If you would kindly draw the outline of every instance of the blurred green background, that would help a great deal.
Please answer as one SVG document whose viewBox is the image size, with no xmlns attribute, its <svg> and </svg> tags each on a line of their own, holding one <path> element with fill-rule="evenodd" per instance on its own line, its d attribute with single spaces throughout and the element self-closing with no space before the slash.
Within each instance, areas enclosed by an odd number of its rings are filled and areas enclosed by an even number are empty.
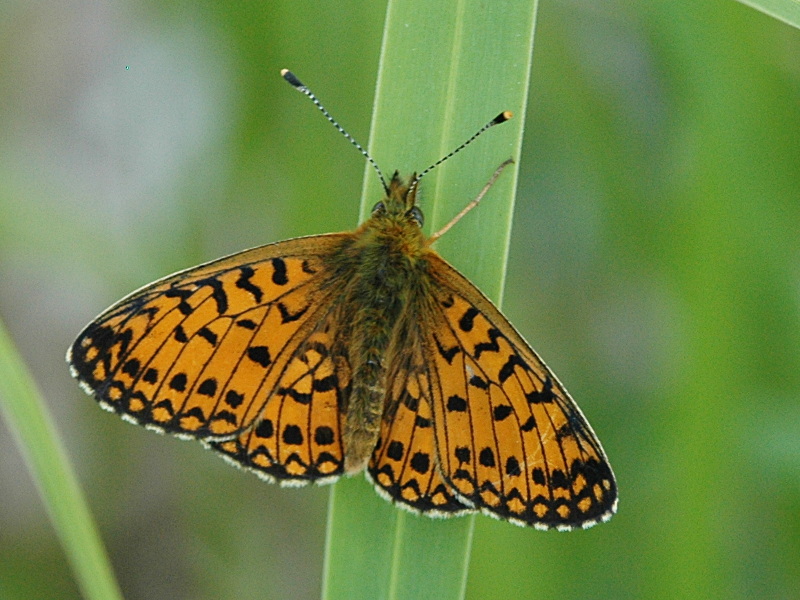
<svg viewBox="0 0 800 600">
<path fill-rule="evenodd" d="M 800 32 L 730 0 L 632 2 L 541 1 L 539 10 L 531 94 L 504 311 L 566 383 L 602 439 L 619 479 L 620 512 L 611 522 L 582 533 L 541 533 L 478 517 L 467 598 L 797 598 L 800 594 L 800 58 Z M 0 11 L 0 312 L 48 402 L 104 535 L 126 599 L 313 598 L 319 594 L 328 488 L 280 489 L 230 467 L 200 447 L 135 428 L 100 410 L 70 378 L 62 355 L 89 319 L 127 292 L 164 274 L 247 247 L 303 234 L 351 229 L 356 223 L 364 162 L 307 102 L 281 80 L 277 70 L 288 66 L 310 85 L 356 139 L 367 141 L 385 7 L 381 2 L 189 2 L 5 3 Z M 12 437 L 0 422 L 0 599 L 78 599 L 78 589 Z M 422 168 L 439 157 L 420 157 Z"/>
</svg>

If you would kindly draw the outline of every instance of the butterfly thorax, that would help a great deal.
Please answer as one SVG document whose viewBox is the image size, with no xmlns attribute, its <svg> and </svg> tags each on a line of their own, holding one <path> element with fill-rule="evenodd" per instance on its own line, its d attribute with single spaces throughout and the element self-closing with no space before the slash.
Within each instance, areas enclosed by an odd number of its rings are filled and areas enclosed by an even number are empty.
<svg viewBox="0 0 800 600">
<path fill-rule="evenodd" d="M 371 217 L 356 230 L 341 254 L 332 259 L 340 271 L 352 274 L 343 297 L 343 306 L 348 307 L 349 320 L 340 339 L 346 341 L 346 353 L 350 368 L 352 385 L 349 397 L 345 399 L 343 437 L 347 472 L 356 472 L 364 467 L 377 443 L 381 420 L 385 410 L 387 366 L 397 359 L 390 355 L 407 345 L 395 338 L 408 328 L 403 326 L 405 315 L 414 314 L 413 306 L 422 296 L 428 277 L 426 256 L 433 251 L 425 247 L 425 239 L 421 229 L 422 214 L 414 205 L 414 193 L 395 175 L 390 184 L 388 196 L 374 207 Z"/>
</svg>

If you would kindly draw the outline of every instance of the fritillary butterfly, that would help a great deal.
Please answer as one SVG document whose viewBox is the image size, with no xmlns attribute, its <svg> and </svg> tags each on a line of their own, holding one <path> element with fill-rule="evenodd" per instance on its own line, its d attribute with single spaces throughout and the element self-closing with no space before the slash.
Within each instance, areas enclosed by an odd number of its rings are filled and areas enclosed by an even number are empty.
<svg viewBox="0 0 800 600">
<path fill-rule="evenodd" d="M 396 174 L 384 187 L 387 194 L 357 231 L 298 238 L 258 247 L 176 273 L 138 290 L 109 308 L 86 327 L 67 353 L 72 373 L 103 407 L 147 428 L 201 441 L 233 463 L 248 468 L 265 479 L 288 485 L 329 482 L 364 469 L 380 494 L 400 506 L 435 517 L 479 511 L 517 524 L 566 530 L 608 520 L 617 507 L 616 481 L 599 440 L 565 388 L 497 308 L 473 285 L 430 247 L 443 230 L 426 240 L 421 229 L 422 213 L 416 205 L 417 183 L 427 170 L 407 184 Z M 367 154 L 330 116 L 306 87 L 286 70 L 283 77 L 306 95 L 377 166 Z M 510 115 L 504 112 L 455 151 Z M 504 163 L 471 206 L 477 203 L 502 170 Z"/>
</svg>

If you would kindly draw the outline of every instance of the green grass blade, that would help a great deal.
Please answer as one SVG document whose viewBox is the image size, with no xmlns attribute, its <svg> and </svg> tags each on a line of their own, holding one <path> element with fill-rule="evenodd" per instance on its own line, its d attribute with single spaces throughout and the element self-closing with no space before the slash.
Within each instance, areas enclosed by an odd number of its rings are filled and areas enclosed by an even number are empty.
<svg viewBox="0 0 800 600">
<path fill-rule="evenodd" d="M 15 436 L 68 558 L 85 598 L 92 600 L 114 600 L 122 597 L 106 554 L 82 492 L 37 388 L 16 351 L 2 322 L 0 322 L 0 410 L 4 414 L 9 429 Z"/>
<path fill-rule="evenodd" d="M 421 184 L 421 208 L 425 213 L 428 232 L 435 231 L 446 223 L 477 194 L 503 159 L 519 157 L 530 72 L 536 1 L 520 0 L 491 5 L 472 0 L 440 4 L 416 0 L 391 0 L 388 7 L 369 149 L 389 178 L 395 168 L 406 176 L 423 169 L 452 150 L 498 113 L 510 109 L 517 117 L 491 132 L 426 177 Z M 323 597 L 328 600 L 431 597 L 453 600 L 464 596 L 474 518 L 436 520 L 399 511 L 378 497 L 361 476 L 336 484 L 331 495 Z M 501 300 L 516 183 L 516 168 L 508 168 L 481 204 L 437 243 L 437 249 L 494 300 Z M 361 211 L 362 219 L 381 196 L 381 187 L 371 167 L 367 167 Z"/>
<path fill-rule="evenodd" d="M 800 28 L 800 1 L 796 0 L 740 0 L 738 1 L 797 28 Z"/>
</svg>

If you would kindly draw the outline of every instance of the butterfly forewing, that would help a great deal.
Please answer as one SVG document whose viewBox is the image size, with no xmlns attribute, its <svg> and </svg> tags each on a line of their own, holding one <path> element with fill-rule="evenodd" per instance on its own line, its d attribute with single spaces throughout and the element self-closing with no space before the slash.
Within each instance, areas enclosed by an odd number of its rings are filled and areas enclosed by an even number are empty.
<svg viewBox="0 0 800 600">
<path fill-rule="evenodd" d="M 425 318 L 431 322 L 428 336 L 434 428 L 439 464 L 444 477 L 463 501 L 501 518 L 546 529 L 584 527 L 609 518 L 616 506 L 616 484 L 605 454 L 585 418 L 560 383 L 504 317 L 479 290 L 437 256 L 436 285 L 431 296 L 436 299 Z"/>
<path fill-rule="evenodd" d="M 107 310 L 86 328 L 72 345 L 68 359 L 75 375 L 103 406 L 143 425 L 184 436 L 211 439 L 231 438 L 254 424 L 307 329 L 316 324 L 330 297 L 329 273 L 323 268 L 325 257 L 346 236 L 337 234 L 296 239 L 260 247 L 184 271 L 140 289 Z"/>
</svg>

